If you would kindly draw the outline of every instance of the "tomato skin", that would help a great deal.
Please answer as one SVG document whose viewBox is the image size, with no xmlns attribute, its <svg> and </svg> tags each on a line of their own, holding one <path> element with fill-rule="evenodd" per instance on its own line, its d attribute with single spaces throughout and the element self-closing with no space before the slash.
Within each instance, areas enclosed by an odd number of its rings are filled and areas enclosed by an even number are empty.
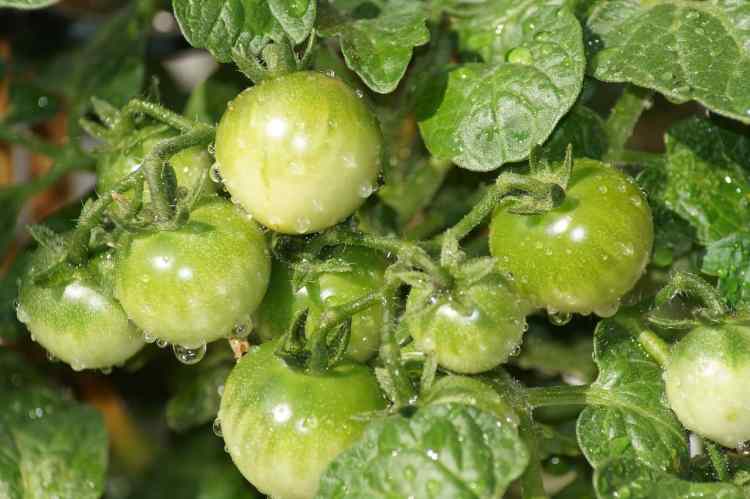
<svg viewBox="0 0 750 499">
<path fill-rule="evenodd" d="M 362 100 L 340 80 L 315 72 L 306 71 L 293 73 L 268 80 L 246 90 L 231 102 L 218 127 L 216 138 L 216 156 L 223 181 L 232 198 L 238 202 L 262 224 L 280 233 L 297 234 L 316 232 L 336 224 L 352 214 L 374 190 L 380 168 L 382 136 L 375 118 Z"/>
<path fill-rule="evenodd" d="M 732 320 L 722 325 L 702 325 L 689 332 L 673 348 L 665 370 L 665 386 L 669 404 L 685 428 L 731 448 L 750 439 L 750 391 L 747 384 L 750 379 L 750 320 Z"/>
<path fill-rule="evenodd" d="M 504 279 L 497 274 L 491 274 L 470 285 L 458 283 L 452 291 L 436 294 L 429 288 L 414 287 L 408 296 L 405 315 L 408 330 L 414 339 L 416 348 L 425 353 L 435 353 L 440 366 L 458 373 L 473 374 L 489 370 L 505 362 L 519 345 L 526 328 L 525 318 L 530 309 L 527 303 L 515 294 Z"/>
<path fill-rule="evenodd" d="M 128 319 L 127 315 L 114 297 L 110 285 L 97 273 L 97 267 L 111 259 L 111 254 L 105 254 L 83 267 L 65 266 L 48 280 L 40 283 L 34 283 L 28 273 L 23 278 L 19 292 L 17 313 L 18 319 L 26 325 L 35 340 L 49 352 L 75 369 L 105 369 L 122 363 L 140 350 L 144 344 L 143 336 Z M 32 268 L 45 258 L 44 249 L 37 249 L 30 263 Z"/>
<path fill-rule="evenodd" d="M 143 141 L 125 151 L 119 150 L 106 153 L 99 160 L 97 166 L 97 180 L 96 189 L 98 193 L 103 194 L 112 190 L 118 182 L 140 167 L 143 161 L 150 151 L 161 141 L 176 136 L 176 133 L 155 126 L 143 132 L 145 137 Z M 174 169 L 178 185 L 189 189 L 193 187 L 203 171 L 208 171 L 212 164 L 211 157 L 206 149 L 196 146 L 179 152 L 170 158 L 169 163 Z M 204 195 L 209 195 L 217 190 L 216 183 L 207 180 L 204 185 Z M 144 195 L 144 202 L 148 202 L 150 198 L 147 185 L 145 186 Z M 133 193 L 127 192 L 124 196 L 131 197 Z"/>
<path fill-rule="evenodd" d="M 352 418 L 357 414 L 384 409 L 386 405 L 374 375 L 367 366 L 351 363 L 342 364 L 325 374 L 312 375 L 291 369 L 274 354 L 277 342 L 269 342 L 253 348 L 236 365 L 226 381 L 220 405 L 219 416 L 223 437 L 234 463 L 246 478 L 262 492 L 278 499 L 311 499 L 317 491 L 319 478 L 329 462 L 353 443 L 363 432 L 366 422 Z"/>
<path fill-rule="evenodd" d="M 384 275 L 387 265 L 386 259 L 377 252 L 361 247 L 338 247 L 331 257 L 351 266 L 351 271 L 323 273 L 315 280 L 295 292 L 292 287 L 290 267 L 278 262 L 274 262 L 269 290 L 256 315 L 255 322 L 256 329 L 263 340 L 277 338 L 289 328 L 295 314 L 307 307 L 309 311 L 307 326 L 307 332 L 313 331 L 317 324 L 321 313 L 328 307 L 345 304 L 381 289 L 384 284 Z M 384 312 L 382 305 L 378 303 L 352 316 L 352 327 L 350 340 L 347 352 L 348 356 L 356 361 L 363 362 L 371 358 L 379 348 Z"/>
<path fill-rule="evenodd" d="M 604 317 L 614 315 L 622 296 L 632 288 L 643 273 L 648 262 L 654 238 L 651 211 L 643 195 L 631 179 L 613 168 L 592 160 L 579 159 L 575 161 L 565 200 L 561 206 L 543 214 L 530 216 L 513 214 L 500 208 L 494 213 L 490 229 L 490 247 L 492 255 L 497 258 L 501 267 L 511 273 L 520 292 L 529 298 L 536 306 L 546 308 L 549 312 L 588 314 L 592 312 Z"/>
<path fill-rule="evenodd" d="M 235 325 L 245 323 L 262 299 L 267 287 L 270 270 L 270 258 L 263 234 L 257 225 L 231 203 L 216 197 L 207 200 L 194 210 L 188 223 L 176 231 L 166 231 L 137 235 L 130 240 L 119 256 L 116 277 L 116 295 L 131 319 L 144 331 L 154 337 L 176 345 L 192 348 L 229 335 Z"/>
</svg>

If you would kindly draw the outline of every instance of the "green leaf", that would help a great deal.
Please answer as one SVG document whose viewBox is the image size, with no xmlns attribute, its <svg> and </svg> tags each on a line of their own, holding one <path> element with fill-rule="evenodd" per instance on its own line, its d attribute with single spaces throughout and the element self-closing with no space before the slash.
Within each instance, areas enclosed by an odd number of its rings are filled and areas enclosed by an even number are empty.
<svg viewBox="0 0 750 499">
<path fill-rule="evenodd" d="M 601 160 L 607 151 L 608 143 L 604 121 L 597 113 L 582 105 L 578 105 L 573 108 L 560 122 L 542 148 L 541 156 L 549 162 L 559 162 L 564 160 L 567 147 L 571 145 L 574 158 L 588 158 Z"/>
<path fill-rule="evenodd" d="M 470 170 L 489 171 L 508 163 L 525 159 L 533 147 L 544 142 L 574 103 L 582 87 L 585 62 L 581 28 L 575 16 L 566 9 L 542 0 L 504 0 L 480 3 L 480 11 L 459 22 L 458 29 L 464 42 L 463 48 L 480 53 L 485 62 L 460 66 L 431 78 L 420 96 L 418 115 L 422 135 L 429 150 L 437 157 L 451 159 L 459 165 Z"/>
<path fill-rule="evenodd" d="M 695 100 L 718 113 L 750 124 L 750 87 L 746 84 L 750 77 L 750 4 L 733 0 L 712 0 L 703 2 L 675 0 L 666 0 L 643 2 L 636 0 L 609 0 L 600 3 L 594 8 L 586 24 L 593 35 L 589 45 L 597 51 L 591 60 L 590 71 L 598 79 L 610 82 L 628 82 L 658 91 L 676 102 Z"/>
<path fill-rule="evenodd" d="M 60 499 L 96 499 L 102 495 L 107 464 L 108 440 L 102 416 L 93 408 L 76 403 L 64 397 L 56 390 L 42 384 L 37 376 L 24 365 L 14 353 L 0 351 L 0 369 L 10 382 L 0 393 L 0 449 L 0 495 L 5 499 L 47 498 L 56 497 Z"/>
<path fill-rule="evenodd" d="M 60 0 L 0 0 L 0 8 L 4 8 L 6 7 L 18 9 L 39 9 L 47 7 L 54 4 Z"/>
<path fill-rule="evenodd" d="M 147 13 L 138 11 L 135 5 L 131 5 L 102 25 L 90 42 L 74 55 L 72 72 L 63 80 L 64 91 L 72 100 L 69 122 L 72 128 L 70 135 L 75 136 L 79 126 L 78 121 L 90 109 L 92 96 L 109 102 L 114 107 L 121 107 L 129 100 L 139 94 L 142 88 L 145 74 L 145 48 L 151 20 Z"/>
<path fill-rule="evenodd" d="M 731 131 L 723 129 L 703 119 L 695 118 L 676 124 L 666 135 L 667 159 L 664 170 L 653 172 L 657 177 L 651 181 L 651 185 L 658 186 L 658 190 L 653 190 L 648 193 L 661 201 L 670 209 L 686 220 L 696 229 L 698 238 L 704 244 L 716 241 L 745 228 L 750 217 L 750 178 L 747 173 L 750 166 L 750 139 Z"/>
<path fill-rule="evenodd" d="M 739 232 L 712 243 L 708 246 L 702 264 L 701 271 L 707 274 L 718 277 L 718 289 L 728 304 L 733 307 L 742 308 L 750 305 L 750 233 L 744 232 Z"/>
<path fill-rule="evenodd" d="M 674 475 L 647 466 L 631 459 L 623 458 L 610 461 L 595 471 L 594 484 L 598 499 L 620 498 L 637 499 L 746 499 L 747 495 L 741 487 L 728 483 L 702 483 L 683 480 Z"/>
<path fill-rule="evenodd" d="M 21 277 L 26 268 L 30 254 L 27 252 L 18 256 L 6 273 L 0 280 L 0 345 L 6 342 L 15 342 L 25 334 L 25 328 L 18 320 L 16 314 L 16 301 L 18 294 L 18 289 L 17 282 Z"/>
<path fill-rule="evenodd" d="M 235 51 L 245 54 L 258 54 L 263 47 L 273 40 L 278 41 L 283 40 L 283 28 L 274 16 L 267 0 L 173 0 L 174 13 L 184 36 L 192 46 L 206 49 L 220 62 L 231 62 Z M 285 3 L 280 0 L 277 4 L 277 9 Z"/>
<path fill-rule="evenodd" d="M 342 50 L 347 66 L 358 74 L 369 88 L 379 93 L 389 93 L 394 90 L 405 73 L 412 56 L 413 48 L 428 43 L 430 35 L 425 23 L 426 17 L 418 2 L 391 3 L 379 16 L 369 19 L 355 19 L 343 16 L 330 7 L 322 11 L 319 29 L 323 36 L 339 38 Z"/>
<path fill-rule="evenodd" d="M 594 347 L 594 357 L 599 369 L 599 375 L 595 383 L 591 385 L 588 398 L 590 405 L 580 413 L 577 425 L 577 433 L 580 446 L 590 464 L 596 469 L 611 459 L 618 458 L 633 459 L 653 468 L 669 472 L 679 473 L 684 467 L 688 458 L 687 434 L 667 405 L 661 368 L 641 347 L 628 328 L 636 326 L 638 321 L 622 310 L 616 317 L 601 321 L 595 330 Z"/>
<path fill-rule="evenodd" d="M 409 418 L 397 415 L 375 421 L 368 426 L 361 440 L 334 460 L 321 477 L 321 484 L 317 497 L 329 499 L 349 497 L 387 498 L 396 497 L 416 497 L 422 499 L 448 497 L 457 499 L 494 498 L 502 496 L 510 483 L 521 475 L 528 461 L 528 453 L 519 437 L 515 426 L 500 421 L 493 415 L 463 404 L 445 403 L 422 408 Z"/>
<path fill-rule="evenodd" d="M 179 371 L 180 376 L 178 388 L 167 404 L 166 411 L 167 425 L 174 431 L 182 432 L 211 421 L 217 416 L 220 400 L 219 390 L 223 385 L 234 363 L 230 350 L 226 348 L 217 349 L 213 348 L 197 366 L 181 367 Z"/>
<path fill-rule="evenodd" d="M 182 499 L 259 499 L 264 497 L 252 488 L 239 472 L 223 448 L 223 441 L 209 432 L 201 432 L 180 440 L 178 445 L 157 457 L 154 461 L 154 467 L 149 470 L 145 478 L 140 481 L 142 485 L 129 496 L 132 499 L 162 499 L 170 497 Z"/>
<path fill-rule="evenodd" d="M 284 30 L 295 43 L 300 43 L 306 39 L 311 32 L 315 21 L 316 15 L 317 0 L 267 0 L 272 13 Z"/>
</svg>

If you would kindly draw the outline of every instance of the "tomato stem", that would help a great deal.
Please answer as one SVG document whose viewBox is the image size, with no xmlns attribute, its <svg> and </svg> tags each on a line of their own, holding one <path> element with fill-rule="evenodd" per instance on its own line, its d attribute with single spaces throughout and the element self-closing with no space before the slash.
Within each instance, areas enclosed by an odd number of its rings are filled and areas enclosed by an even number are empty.
<svg viewBox="0 0 750 499">
<path fill-rule="evenodd" d="M 560 386 L 540 387 L 531 387 L 525 389 L 525 398 L 530 407 L 534 408 L 550 406 L 571 405 L 583 405 L 597 401 L 595 389 L 590 385 L 558 385 Z"/>
<path fill-rule="evenodd" d="M 189 132 L 193 130 L 197 127 L 205 127 L 205 124 L 199 124 L 158 104 L 138 99 L 133 99 L 126 104 L 121 111 L 120 120 L 115 127 L 126 127 L 131 117 L 137 114 L 143 114 L 167 124 L 172 127 L 183 132 Z"/>
<path fill-rule="evenodd" d="M 549 497 L 544 488 L 537 435 L 533 426 L 533 421 L 527 411 L 523 411 L 521 422 L 519 426 L 519 432 L 520 436 L 525 443 L 529 451 L 529 463 L 519 480 L 522 490 L 522 495 L 523 499 L 546 499 Z"/>
<path fill-rule="evenodd" d="M 709 458 L 716 473 L 716 478 L 720 481 L 726 481 L 730 480 L 729 467 L 729 463 L 725 454 L 715 443 L 706 441 L 705 443 Z"/>
<path fill-rule="evenodd" d="M 396 282 L 388 284 L 384 292 L 384 326 L 379 355 L 393 384 L 394 403 L 397 407 L 408 405 L 416 399 L 416 391 L 408 377 L 404 368 L 396 335 L 397 307 L 397 291 L 399 286 Z"/>
<path fill-rule="evenodd" d="M 626 143 L 631 136 L 642 113 L 652 105 L 652 91 L 631 85 L 627 85 L 610 113 L 605 125 L 609 146 L 604 158 L 607 161 L 615 161 L 624 149 Z"/>
<path fill-rule="evenodd" d="M 167 222 L 171 220 L 174 211 L 173 200 L 168 199 L 167 193 L 164 185 L 165 181 L 162 174 L 164 164 L 170 157 L 179 152 L 190 147 L 209 144 L 214 139 L 215 131 L 211 126 L 199 126 L 182 135 L 159 142 L 149 153 L 144 160 L 143 167 L 145 178 L 149 188 L 151 199 L 156 216 L 157 222 Z"/>
<path fill-rule="evenodd" d="M 702 314 L 710 319 L 718 319 L 722 317 L 726 314 L 726 307 L 720 295 L 716 289 L 708 283 L 696 275 L 685 272 L 679 271 L 673 273 L 668 282 L 659 292 L 656 296 L 655 300 L 656 306 L 662 306 L 667 304 L 679 295 L 689 296 L 697 299 L 703 306 Z"/>
</svg>

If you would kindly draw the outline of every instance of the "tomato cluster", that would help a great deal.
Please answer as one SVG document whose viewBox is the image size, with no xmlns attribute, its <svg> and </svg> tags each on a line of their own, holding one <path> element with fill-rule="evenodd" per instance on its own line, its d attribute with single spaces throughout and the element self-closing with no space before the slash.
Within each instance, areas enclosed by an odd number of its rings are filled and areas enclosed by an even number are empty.
<svg viewBox="0 0 750 499">
<path fill-rule="evenodd" d="M 628 177 L 611 167 L 590 160 L 576 161 L 563 204 L 545 213 L 522 216 L 503 204 L 492 216 L 490 242 L 493 258 L 475 260 L 479 264 L 493 263 L 485 272 L 470 272 L 442 263 L 418 246 L 392 256 L 393 238 L 374 244 L 355 239 L 343 243 L 334 237 L 316 247 L 312 262 L 328 264 L 317 268 L 271 256 L 271 239 L 324 231 L 353 214 L 374 190 L 381 168 L 382 137 L 377 121 L 364 101 L 340 80 L 315 72 L 298 72 L 264 81 L 240 94 L 229 105 L 216 131 L 214 168 L 207 148 L 190 147 L 168 158 L 178 185 L 188 191 L 211 167 L 218 171 L 227 193 L 213 185 L 194 200 L 187 221 L 171 226 L 147 225 L 139 230 L 118 227 L 110 245 L 83 265 L 65 264 L 41 281 L 33 278 L 33 267 L 52 257 L 46 248 L 38 249 L 29 275 L 21 284 L 18 315 L 42 346 L 75 368 L 105 368 L 123 363 L 149 341 L 173 345 L 179 358 L 188 364 L 200 359 L 207 343 L 253 328 L 260 346 L 252 347 L 231 372 L 223 391 L 219 419 L 227 449 L 243 475 L 263 492 L 278 498 L 310 498 L 316 493 L 319 477 L 329 462 L 359 437 L 366 423 L 354 416 L 383 410 L 388 405 L 372 368 L 385 330 L 395 327 L 393 296 L 377 298 L 386 288 L 403 292 L 403 317 L 394 337 L 449 372 L 473 374 L 495 369 L 519 349 L 529 314 L 545 307 L 549 312 L 611 315 L 645 269 L 654 237 L 648 203 Z M 135 144 L 103 154 L 99 167 L 98 192 L 104 197 L 143 164 L 158 144 L 179 134 L 161 127 L 143 128 Z M 393 287 L 389 268 L 397 262 L 409 264 L 412 277 Z M 303 339 L 319 350 L 288 348 L 301 316 L 305 318 Z M 331 326 L 331 312 L 368 297 L 368 302 Z M 347 342 L 332 365 L 312 366 L 325 349 L 333 350 Z M 132 188 L 114 196 L 126 203 L 136 199 Z M 148 210 L 155 195 L 145 189 L 142 200 Z M 346 335 L 318 336 L 344 330 Z"/>
</svg>

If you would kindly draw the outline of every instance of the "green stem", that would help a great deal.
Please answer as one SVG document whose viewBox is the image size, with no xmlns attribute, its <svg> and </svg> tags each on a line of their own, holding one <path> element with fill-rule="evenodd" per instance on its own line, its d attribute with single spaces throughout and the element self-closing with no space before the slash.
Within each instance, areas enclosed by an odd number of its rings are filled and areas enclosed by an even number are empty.
<svg viewBox="0 0 750 499">
<path fill-rule="evenodd" d="M 394 404 L 398 407 L 410 404 L 416 396 L 416 392 L 404 369 L 399 346 L 396 336 L 397 306 L 397 295 L 398 285 L 389 283 L 384 293 L 385 298 L 384 317 L 384 326 L 379 355 L 383 362 L 385 368 L 389 374 L 394 386 Z"/>
<path fill-rule="evenodd" d="M 173 213 L 173 202 L 169 199 L 163 187 L 162 170 L 165 162 L 175 154 L 190 147 L 209 144 L 214 139 L 215 131 L 212 127 L 204 126 L 198 126 L 190 131 L 177 137 L 159 142 L 144 159 L 143 166 L 144 175 L 149 188 L 149 192 L 155 213 L 157 222 L 167 222 L 171 220 Z"/>
<path fill-rule="evenodd" d="M 393 254 L 415 266 L 420 268 L 432 276 L 438 286 L 443 287 L 449 287 L 452 282 L 452 278 L 444 269 L 437 265 L 427 253 L 418 244 L 391 237 L 378 236 L 370 234 L 358 233 L 338 229 L 324 234 L 324 245 L 344 244 L 362 246 L 388 254 Z"/>
<path fill-rule="evenodd" d="M 520 478 L 523 499 L 546 499 L 549 497 L 545 491 L 542 476 L 542 469 L 539 452 L 537 437 L 533 427 L 533 419 L 527 414 L 523 418 L 519 427 L 520 436 L 526 444 L 529 451 L 529 464 Z"/>
<path fill-rule="evenodd" d="M 74 263 L 81 263 L 85 261 L 88 255 L 88 245 L 92 229 L 98 224 L 106 209 L 113 203 L 114 199 L 112 195 L 103 195 L 98 198 L 88 209 L 83 212 L 73 233 L 69 242 L 69 260 Z M 143 182 L 143 174 L 141 170 L 137 170 L 124 179 L 117 183 L 111 193 L 122 193 L 131 189 L 136 186 L 138 182 Z"/>
<path fill-rule="evenodd" d="M 504 193 L 498 184 L 494 184 L 488 188 L 485 194 L 479 202 L 458 223 L 446 230 L 442 236 L 443 238 L 452 237 L 459 241 L 466 237 L 469 234 L 494 210 L 503 198 Z"/>
<path fill-rule="evenodd" d="M 605 161 L 611 161 L 619 155 L 632 135 L 636 125 L 642 113 L 651 106 L 653 93 L 649 90 L 631 85 L 626 85 L 621 95 L 610 113 L 605 124 L 609 145 L 608 151 L 605 157 Z"/>
<path fill-rule="evenodd" d="M 714 287 L 696 275 L 690 273 L 678 271 L 673 273 L 667 285 L 662 288 L 656 296 L 655 300 L 656 306 L 662 306 L 668 303 L 678 295 L 690 296 L 696 298 L 705 308 L 706 315 L 710 318 L 720 318 L 726 314 L 726 308 L 720 295 Z"/>
<path fill-rule="evenodd" d="M 124 125 L 126 121 L 136 114 L 143 114 L 169 125 L 174 128 L 183 132 L 189 132 L 196 128 L 204 125 L 198 125 L 193 121 L 158 104 L 133 98 L 122 110 L 120 127 Z"/>
<path fill-rule="evenodd" d="M 719 446 L 712 442 L 704 441 L 711 462 L 717 476 L 718 480 L 723 482 L 730 480 L 729 463 L 726 455 L 719 447 Z"/>
<path fill-rule="evenodd" d="M 642 321 L 635 317 L 624 315 L 615 319 L 635 338 L 636 338 L 642 347 L 661 367 L 665 367 L 669 361 L 671 354 L 671 347 L 668 343 L 655 333 L 643 325 Z"/>
<path fill-rule="evenodd" d="M 320 321 L 316 329 L 318 333 L 323 333 L 332 329 L 341 324 L 354 315 L 367 309 L 378 303 L 383 301 L 383 296 L 382 292 L 371 292 L 359 298 L 341 305 L 329 308 L 322 314 Z"/>
<path fill-rule="evenodd" d="M 525 389 L 526 402 L 533 408 L 549 406 L 572 405 L 583 405 L 594 402 L 602 403 L 597 395 L 597 389 L 589 385 L 558 385 L 560 386 L 540 387 L 533 387 Z"/>
</svg>

